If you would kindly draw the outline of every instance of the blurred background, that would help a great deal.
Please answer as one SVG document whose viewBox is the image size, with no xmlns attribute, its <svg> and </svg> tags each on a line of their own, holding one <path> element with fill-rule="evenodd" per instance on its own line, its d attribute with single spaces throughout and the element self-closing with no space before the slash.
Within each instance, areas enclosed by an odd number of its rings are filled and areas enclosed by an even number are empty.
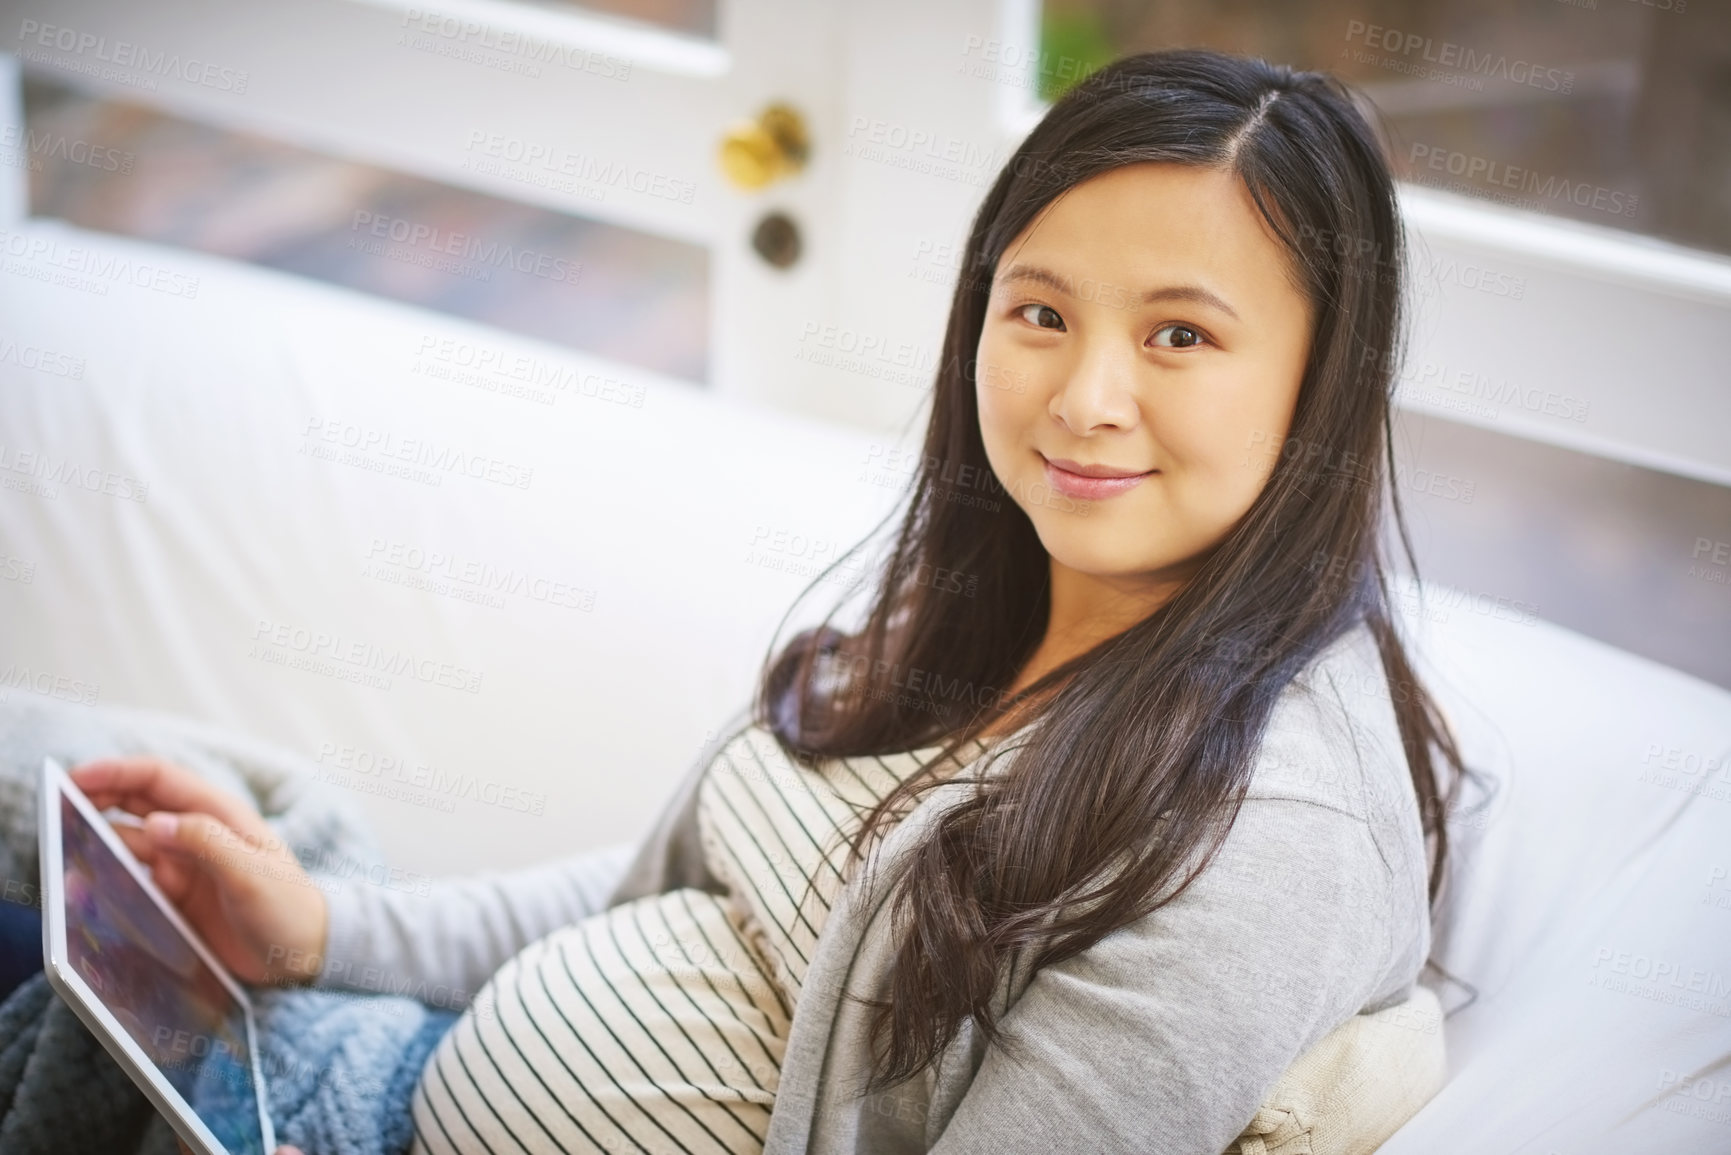
<svg viewBox="0 0 1731 1155">
<path fill-rule="evenodd" d="M 794 0 L 329 0 L 231 1 L 0 0 L 0 50 L 15 68 L 16 108 L 0 142 L 0 174 L 15 178 L 15 217 L 215 257 L 437 315 L 474 346 L 532 350 L 537 365 L 588 365 L 641 399 L 707 398 L 731 411 L 793 421 L 801 439 L 867 438 L 860 526 L 906 481 L 905 454 L 918 438 L 967 223 L 997 170 L 1054 98 L 1121 53 L 1198 45 L 1331 72 L 1352 85 L 1384 131 L 1410 233 L 1412 331 L 1398 394 L 1397 479 L 1422 575 L 1460 595 L 1438 612 L 1544 620 L 1731 688 L 1731 2 L 1704 0 L 889 0 L 872 4 Z M 543 405 L 496 406 L 465 428 L 506 442 L 601 426 L 547 396 Z M 837 551 L 831 541 L 813 557 L 739 559 L 782 605 Z M 729 548 L 773 538 L 784 526 L 757 520 Z M 30 617 L 16 582 L 0 605 L 18 623 Z M 10 248 L 2 271 L 33 277 Z M 577 583 L 609 598 L 605 573 Z M 34 508 L 4 492 L 0 510 Z"/>
</svg>

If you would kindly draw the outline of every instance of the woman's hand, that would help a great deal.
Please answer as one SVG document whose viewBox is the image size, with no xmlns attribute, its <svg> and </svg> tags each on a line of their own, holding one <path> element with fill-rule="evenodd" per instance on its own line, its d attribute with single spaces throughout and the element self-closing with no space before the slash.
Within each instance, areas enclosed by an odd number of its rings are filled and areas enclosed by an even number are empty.
<svg viewBox="0 0 1731 1155">
<path fill-rule="evenodd" d="M 250 804 L 214 787 L 186 769 L 152 757 L 102 759 L 76 767 L 69 775 L 99 810 L 114 806 L 144 818 L 144 827 L 112 826 L 138 859 L 150 868 L 153 880 L 235 977 L 252 984 L 296 985 L 311 982 L 321 966 L 328 919 L 327 900 L 287 847 Z"/>
</svg>

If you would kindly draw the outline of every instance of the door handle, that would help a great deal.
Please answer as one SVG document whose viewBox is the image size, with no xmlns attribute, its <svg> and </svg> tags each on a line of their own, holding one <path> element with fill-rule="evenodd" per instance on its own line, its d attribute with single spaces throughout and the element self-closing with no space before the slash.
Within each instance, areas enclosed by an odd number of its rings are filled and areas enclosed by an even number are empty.
<svg viewBox="0 0 1731 1155">
<path fill-rule="evenodd" d="M 809 135 L 803 117 L 789 105 L 777 102 L 765 107 L 756 118 L 737 122 L 726 131 L 720 144 L 719 161 L 724 174 L 735 187 L 745 191 L 754 191 L 802 170 L 809 156 Z"/>
</svg>

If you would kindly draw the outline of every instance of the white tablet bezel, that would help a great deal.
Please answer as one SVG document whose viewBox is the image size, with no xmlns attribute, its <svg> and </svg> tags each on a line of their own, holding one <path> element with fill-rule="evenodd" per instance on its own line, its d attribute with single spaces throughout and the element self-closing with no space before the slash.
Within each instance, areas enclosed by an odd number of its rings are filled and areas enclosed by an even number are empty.
<svg viewBox="0 0 1731 1155">
<path fill-rule="evenodd" d="M 231 1155 L 192 1108 L 70 964 L 67 952 L 60 797 L 68 797 L 151 899 L 215 975 L 242 1010 L 260 1129 L 266 1155 L 277 1147 L 267 1108 L 267 1094 L 261 1073 L 252 1006 L 246 994 L 154 884 L 147 870 L 139 863 L 94 806 L 52 757 L 43 762 L 38 792 L 41 884 L 45 973 L 50 983 L 134 1080 L 179 1135 L 199 1155 Z"/>
</svg>

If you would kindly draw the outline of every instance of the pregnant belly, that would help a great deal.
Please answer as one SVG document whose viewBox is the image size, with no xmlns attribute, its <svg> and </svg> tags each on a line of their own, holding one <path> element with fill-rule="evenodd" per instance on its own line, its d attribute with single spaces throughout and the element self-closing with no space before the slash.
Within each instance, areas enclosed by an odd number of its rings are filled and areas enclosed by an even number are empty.
<svg viewBox="0 0 1731 1155">
<path fill-rule="evenodd" d="M 422 1072 L 412 1103 L 416 1155 L 503 1155 L 507 1152 L 762 1152 L 789 1025 L 789 1015 L 724 899 L 686 888 L 617 906 L 531 944 L 496 973 L 437 1047 Z"/>
</svg>

